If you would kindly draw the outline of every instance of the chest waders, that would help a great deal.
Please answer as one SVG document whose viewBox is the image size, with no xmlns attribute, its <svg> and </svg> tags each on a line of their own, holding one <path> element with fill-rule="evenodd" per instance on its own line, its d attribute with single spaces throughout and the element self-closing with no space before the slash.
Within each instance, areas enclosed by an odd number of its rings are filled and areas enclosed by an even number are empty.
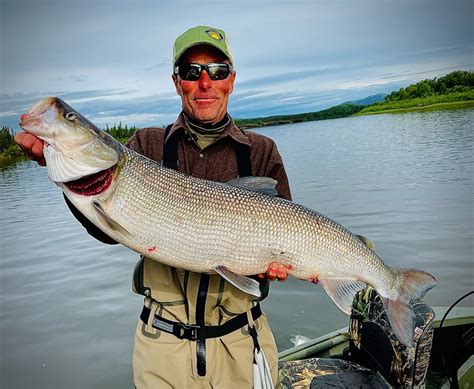
<svg viewBox="0 0 474 389">
<path fill-rule="evenodd" d="M 152 321 L 152 326 L 156 329 L 172 334 L 180 339 L 186 339 L 196 342 L 197 362 L 197 371 L 200 376 L 206 376 L 206 339 L 224 336 L 249 324 L 247 311 L 238 315 L 221 325 L 211 326 L 205 324 L 205 307 L 209 289 L 210 275 L 202 273 L 200 277 L 195 310 L 196 325 L 186 324 L 169 320 L 155 314 Z M 178 152 L 178 139 L 172 136 L 167 142 L 163 142 L 163 155 L 162 166 L 172 169 L 177 170 L 179 165 Z M 251 176 L 250 149 L 247 145 L 240 145 L 236 150 L 236 155 L 239 177 Z M 256 321 L 262 314 L 259 303 L 250 310 L 251 318 Z M 144 306 L 140 318 L 144 323 L 148 323 L 151 312 L 150 308 Z M 143 266 L 137 266 L 134 277 L 143 278 Z M 172 125 L 168 125 L 165 130 L 164 137 L 166 141 Z M 249 332 L 256 343 L 256 332 Z M 141 291 L 136 291 L 142 294 L 149 295 L 149 293 L 141 293 Z"/>
</svg>

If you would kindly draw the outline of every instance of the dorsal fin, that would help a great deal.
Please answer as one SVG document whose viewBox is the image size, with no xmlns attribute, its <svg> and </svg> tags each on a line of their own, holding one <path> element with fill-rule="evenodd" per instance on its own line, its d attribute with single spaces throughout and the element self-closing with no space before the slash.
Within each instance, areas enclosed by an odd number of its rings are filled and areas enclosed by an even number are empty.
<svg viewBox="0 0 474 389">
<path fill-rule="evenodd" d="M 258 192 L 267 194 L 275 197 L 278 193 L 276 189 L 277 181 L 269 177 L 249 176 L 244 177 L 240 177 L 226 182 L 226 184 L 244 189 Z"/>
<path fill-rule="evenodd" d="M 360 235 L 356 234 L 355 236 L 370 249 L 373 251 L 375 250 L 375 244 L 368 238 L 362 235 Z"/>
</svg>

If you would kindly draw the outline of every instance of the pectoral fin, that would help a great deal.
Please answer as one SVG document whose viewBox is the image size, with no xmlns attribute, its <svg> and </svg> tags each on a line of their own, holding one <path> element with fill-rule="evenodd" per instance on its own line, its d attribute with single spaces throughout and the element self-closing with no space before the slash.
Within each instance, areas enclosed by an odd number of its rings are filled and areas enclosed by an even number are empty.
<svg viewBox="0 0 474 389">
<path fill-rule="evenodd" d="M 277 181 L 269 177 L 247 176 L 234 179 L 226 182 L 226 184 L 237 187 L 258 192 L 263 193 L 274 196 L 278 194 L 276 187 Z"/>
<path fill-rule="evenodd" d="M 320 283 L 325 290 L 329 296 L 340 309 L 350 316 L 352 304 L 355 294 L 362 289 L 367 285 L 365 283 L 354 279 L 319 279 Z"/>
<path fill-rule="evenodd" d="M 240 289 L 246 293 L 257 297 L 261 297 L 260 287 L 258 281 L 242 275 L 240 275 L 230 270 L 226 266 L 219 265 L 215 267 L 214 266 L 214 270 L 230 283 L 236 287 Z"/>
<path fill-rule="evenodd" d="M 93 207 L 96 212 L 96 214 L 103 224 L 107 225 L 110 229 L 121 234 L 126 237 L 131 237 L 132 235 L 123 227 L 109 216 L 103 209 L 100 203 L 96 201 L 93 202 Z"/>
</svg>

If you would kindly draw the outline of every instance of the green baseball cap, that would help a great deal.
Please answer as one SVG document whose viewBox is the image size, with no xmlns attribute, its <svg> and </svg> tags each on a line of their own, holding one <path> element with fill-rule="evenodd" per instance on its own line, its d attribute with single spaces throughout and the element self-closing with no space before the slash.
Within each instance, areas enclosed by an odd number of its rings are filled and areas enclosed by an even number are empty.
<svg viewBox="0 0 474 389">
<path fill-rule="evenodd" d="M 176 39 L 173 48 L 173 66 L 175 66 L 182 55 L 185 51 L 194 46 L 207 44 L 213 46 L 224 54 L 232 63 L 233 61 L 232 55 L 227 37 L 224 31 L 220 29 L 206 26 L 197 26 L 186 31 Z"/>
</svg>

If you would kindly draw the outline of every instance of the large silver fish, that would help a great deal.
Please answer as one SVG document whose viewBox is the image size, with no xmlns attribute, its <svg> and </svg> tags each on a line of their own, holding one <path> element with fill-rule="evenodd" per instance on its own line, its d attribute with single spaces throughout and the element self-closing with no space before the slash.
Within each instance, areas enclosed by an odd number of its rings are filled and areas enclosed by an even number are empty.
<svg viewBox="0 0 474 389">
<path fill-rule="evenodd" d="M 265 272 L 271 262 L 278 262 L 287 266 L 289 274 L 299 279 L 311 281 L 317 279 L 338 307 L 349 315 L 354 294 L 368 283 L 375 288 L 382 298 L 391 324 L 400 341 L 406 345 L 413 345 L 414 317 L 409 301 L 420 298 L 438 282 L 428 273 L 416 270 L 390 268 L 356 236 L 339 224 L 316 212 L 295 203 L 241 187 L 268 182 L 268 178 L 248 178 L 229 184 L 216 183 L 196 178 L 171 170 L 124 147 L 110 136 L 95 126 L 59 98 L 50 97 L 42 100 L 31 108 L 28 114 L 21 115 L 20 127 L 45 141 L 44 153 L 50 179 L 57 184 L 80 212 L 109 236 L 137 252 L 169 265 L 197 272 L 216 272 L 248 293 L 259 296 L 259 287 L 256 281 L 244 276 Z"/>
</svg>

